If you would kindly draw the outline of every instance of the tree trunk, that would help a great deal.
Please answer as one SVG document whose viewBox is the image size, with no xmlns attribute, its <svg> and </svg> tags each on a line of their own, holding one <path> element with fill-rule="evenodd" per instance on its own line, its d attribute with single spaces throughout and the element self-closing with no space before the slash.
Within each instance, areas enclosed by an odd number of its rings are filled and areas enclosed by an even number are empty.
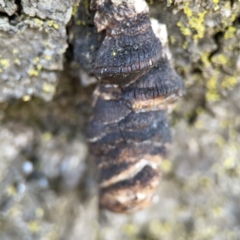
<svg viewBox="0 0 240 240">
<path fill-rule="evenodd" d="M 72 0 L 44 1 L 27 0 L 17 1 L 0 0 L 0 180 L 0 240 L 27 239 L 71 240 L 84 239 L 197 239 L 240 239 L 240 191 L 239 187 L 240 175 L 240 25 L 240 1 L 208 0 L 187 1 L 177 0 L 148 1 L 150 17 L 165 25 L 168 33 L 168 43 L 176 71 L 185 81 L 187 92 L 169 118 L 172 128 L 173 142 L 169 159 L 163 160 L 161 167 L 163 174 L 161 185 L 156 196 L 156 202 L 152 207 L 133 215 L 119 215 L 98 210 L 96 175 L 96 167 L 89 154 L 84 135 L 88 120 L 91 115 L 91 98 L 96 82 L 94 76 L 88 76 L 74 59 L 73 52 L 75 41 L 85 23 L 79 14 L 78 7 L 86 10 L 89 6 L 89 1 Z"/>
</svg>

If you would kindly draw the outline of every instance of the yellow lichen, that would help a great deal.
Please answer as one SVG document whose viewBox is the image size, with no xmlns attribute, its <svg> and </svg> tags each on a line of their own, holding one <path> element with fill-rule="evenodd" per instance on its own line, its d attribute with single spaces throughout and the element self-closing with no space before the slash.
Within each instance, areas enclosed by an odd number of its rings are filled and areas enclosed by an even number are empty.
<svg viewBox="0 0 240 240">
<path fill-rule="evenodd" d="M 212 208 L 212 210 L 214 217 L 218 218 L 223 217 L 224 213 L 223 215 L 223 208 L 219 206 L 215 206 L 217 207 Z"/>
<path fill-rule="evenodd" d="M 44 141 L 48 141 L 52 139 L 52 134 L 49 132 L 45 132 L 42 136 L 42 137 Z"/>
<path fill-rule="evenodd" d="M 41 227 L 39 222 L 37 221 L 31 221 L 30 223 L 29 221 L 28 227 L 29 231 L 33 233 L 38 233 L 36 232 L 40 231 Z"/>
<path fill-rule="evenodd" d="M 19 50 L 15 48 L 12 50 L 12 52 L 14 55 L 20 52 L 19 51 Z"/>
<path fill-rule="evenodd" d="M 161 170 L 166 173 L 168 173 L 172 171 L 172 162 L 166 159 L 162 161 L 161 166 Z"/>
<path fill-rule="evenodd" d="M 223 65 L 227 64 L 229 60 L 228 60 L 227 56 L 226 56 L 222 54 L 217 54 L 219 55 L 214 55 L 212 58 L 212 62 L 222 65 Z"/>
<path fill-rule="evenodd" d="M 22 100 L 25 102 L 29 101 L 31 98 L 32 97 L 28 95 L 24 95 L 26 96 L 23 96 Z"/>
<path fill-rule="evenodd" d="M 196 12 L 198 13 L 192 11 L 191 7 L 189 7 L 189 2 L 186 2 L 183 9 L 185 14 L 187 17 L 188 21 L 187 25 L 182 24 L 184 23 L 178 22 L 177 24 L 180 28 L 181 33 L 186 36 L 190 36 L 192 35 L 192 31 L 189 29 L 192 29 L 197 33 L 192 36 L 195 41 L 204 37 L 205 30 L 204 21 L 207 11 L 200 12 Z"/>
<path fill-rule="evenodd" d="M 47 233 L 44 237 L 43 235 L 43 239 L 42 237 L 41 240 L 59 240 L 60 238 L 57 232 L 49 232 L 51 233 Z"/>
<path fill-rule="evenodd" d="M 132 224 L 127 224 L 123 227 L 123 231 L 129 236 L 133 236 L 137 234 L 138 230 L 137 226 Z"/>
<path fill-rule="evenodd" d="M 172 228 L 171 224 L 168 222 L 164 222 L 152 221 L 149 225 L 149 229 L 152 234 L 158 236 L 158 237 L 161 236 L 167 235 L 171 232 Z"/>
<path fill-rule="evenodd" d="M 188 49 L 188 42 L 186 41 L 184 42 L 182 47 L 184 48 L 182 49 Z"/>
<path fill-rule="evenodd" d="M 208 188 L 212 185 L 212 181 L 211 178 L 210 178 L 206 176 L 201 176 L 199 179 L 199 183 L 202 187 L 207 188 Z"/>
<path fill-rule="evenodd" d="M 217 143 L 219 147 L 223 147 L 226 143 L 225 139 L 221 136 L 217 136 L 216 140 L 216 144 Z"/>
<path fill-rule="evenodd" d="M 221 74 L 217 71 L 215 71 L 213 75 L 207 82 L 207 86 L 208 90 L 206 94 L 206 98 L 208 101 L 212 101 L 213 102 L 218 101 L 220 100 L 220 96 L 218 92 L 218 84 L 219 74 Z"/>
<path fill-rule="evenodd" d="M 211 102 L 215 102 L 220 100 L 220 97 L 217 91 L 209 91 L 208 93 L 207 91 L 206 98 L 207 100 Z"/>
<path fill-rule="evenodd" d="M 30 76 L 35 76 L 35 77 L 39 75 L 39 72 L 35 69 L 30 69 L 28 73 Z"/>
<path fill-rule="evenodd" d="M 9 209 L 8 215 L 12 218 L 17 218 L 21 216 L 22 214 L 22 210 L 20 206 L 18 205 L 16 205 L 12 207 Z"/>
<path fill-rule="evenodd" d="M 197 129 L 203 129 L 205 125 L 203 121 L 199 120 L 197 120 L 194 125 Z"/>
<path fill-rule="evenodd" d="M 36 217 L 41 219 L 44 215 L 44 210 L 41 208 L 37 208 L 35 211 L 35 213 Z"/>
<path fill-rule="evenodd" d="M 37 64 L 36 66 L 37 70 L 41 71 L 40 70 L 42 69 L 42 65 L 41 64 Z"/>
<path fill-rule="evenodd" d="M 237 76 L 227 76 L 227 78 L 226 76 L 221 84 L 221 87 L 224 88 L 229 89 L 233 89 L 238 83 L 238 81 Z"/>
<path fill-rule="evenodd" d="M 44 56 L 45 60 L 49 61 L 50 59 L 51 61 L 52 56 L 51 58 L 51 55 L 46 55 Z"/>
<path fill-rule="evenodd" d="M 21 65 L 21 61 L 17 58 L 16 59 L 15 57 L 14 62 L 16 65 Z"/>
<path fill-rule="evenodd" d="M 77 20 L 76 23 L 76 25 L 80 26 L 81 24 L 81 20 Z"/>
<path fill-rule="evenodd" d="M 203 113 L 204 111 L 205 110 L 201 107 L 198 107 L 196 110 L 197 114 L 199 115 Z"/>
<path fill-rule="evenodd" d="M 191 28 L 195 30 L 197 32 L 193 37 L 195 40 L 200 39 L 204 37 L 205 30 L 204 21 L 205 16 L 207 12 L 205 11 L 203 12 L 199 12 L 196 17 L 193 17 L 189 19 L 189 23 Z"/>
<path fill-rule="evenodd" d="M 233 26 L 229 26 L 227 30 L 228 31 L 225 31 L 224 35 L 224 39 L 229 39 L 234 37 L 236 33 L 237 29 L 237 28 Z"/>
<path fill-rule="evenodd" d="M 1 59 L 0 57 L 0 66 L 2 69 L 6 69 L 10 67 L 10 61 L 7 59 L 2 59 L 4 58 Z"/>
<path fill-rule="evenodd" d="M 176 38 L 175 40 L 174 36 L 171 35 L 169 39 L 170 39 L 170 43 L 173 44 L 176 42 Z"/>
<path fill-rule="evenodd" d="M 214 76 L 208 80 L 207 85 L 208 89 L 213 90 L 215 90 L 217 87 L 217 80 L 218 80 L 216 76 Z"/>
<path fill-rule="evenodd" d="M 8 186 L 6 190 L 6 192 L 9 196 L 13 196 L 17 193 L 16 188 L 17 187 L 12 186 Z"/>
<path fill-rule="evenodd" d="M 201 231 L 199 233 L 203 240 L 204 239 L 212 239 L 216 234 L 219 230 L 217 226 L 214 225 L 210 226 L 212 225 L 208 226 L 207 226 L 203 229 L 201 229 Z"/>
<path fill-rule="evenodd" d="M 77 13 L 79 5 L 79 3 L 78 3 L 74 5 L 72 9 L 72 16 L 73 16 Z"/>
<path fill-rule="evenodd" d="M 180 29 L 180 31 L 181 31 L 183 35 L 188 36 L 190 36 L 192 34 L 190 29 L 184 26 L 183 23 L 179 22 L 178 21 L 177 25 Z"/>
<path fill-rule="evenodd" d="M 55 29 L 59 29 L 59 25 L 55 22 L 53 25 L 53 26 Z"/>
<path fill-rule="evenodd" d="M 34 20 L 36 24 L 40 27 L 43 26 L 44 22 L 45 21 L 40 20 L 39 18 L 35 18 Z"/>
<path fill-rule="evenodd" d="M 39 57 L 35 57 L 33 60 L 34 65 L 35 64 L 39 62 L 40 58 Z"/>
<path fill-rule="evenodd" d="M 76 24 L 80 26 L 81 25 L 86 26 L 87 25 L 86 21 L 82 20 L 77 20 Z"/>
<path fill-rule="evenodd" d="M 192 11 L 190 7 L 189 9 L 189 2 L 186 2 L 186 3 L 183 9 L 185 14 L 189 17 L 193 16 L 192 15 Z"/>
<path fill-rule="evenodd" d="M 48 83 L 44 83 L 42 87 L 43 91 L 48 93 L 53 92 L 54 92 L 55 89 L 54 86 Z"/>
<path fill-rule="evenodd" d="M 48 26 L 52 27 L 53 26 L 53 22 L 55 21 L 52 20 L 50 21 L 48 21 Z"/>
<path fill-rule="evenodd" d="M 49 21 L 48 22 L 48 26 L 50 27 L 54 27 L 55 29 L 59 29 L 59 26 L 55 21 L 51 20 Z"/>
<path fill-rule="evenodd" d="M 236 161 L 233 157 L 229 157 L 225 159 L 223 163 L 224 168 L 227 170 L 232 169 L 236 166 Z"/>
</svg>

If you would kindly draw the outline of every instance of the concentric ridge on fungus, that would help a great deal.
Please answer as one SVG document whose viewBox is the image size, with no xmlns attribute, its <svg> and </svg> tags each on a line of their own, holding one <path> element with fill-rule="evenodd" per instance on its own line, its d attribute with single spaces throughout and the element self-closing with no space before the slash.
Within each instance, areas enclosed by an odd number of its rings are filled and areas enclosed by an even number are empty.
<svg viewBox="0 0 240 240">
<path fill-rule="evenodd" d="M 113 1 L 107 0 L 105 1 L 92 1 L 92 8 L 96 10 L 95 19 L 95 24 L 99 32 L 100 31 L 106 30 L 106 35 L 98 52 L 94 64 L 94 73 L 102 83 L 106 83 L 120 85 L 127 85 L 136 80 L 145 73 L 160 59 L 162 47 L 158 38 L 154 35 L 148 13 L 148 8 L 145 1 Z"/>
<path fill-rule="evenodd" d="M 90 151 L 94 156 L 99 172 L 99 202 L 100 206 L 114 212 L 125 213 L 137 211 L 150 205 L 156 190 L 160 182 L 160 162 L 167 156 L 171 140 L 171 135 L 166 115 L 166 111 L 172 108 L 177 99 L 185 93 L 185 86 L 183 80 L 178 76 L 165 55 L 159 40 L 152 31 L 148 14 L 148 6 L 144 0 L 95 0 L 90 4 L 95 13 L 95 25 L 99 33 L 105 30 L 106 34 L 101 43 L 97 42 L 98 46 L 92 62 L 92 70 L 99 79 L 99 84 L 94 92 L 93 113 L 87 128 L 87 137 L 90 144 Z"/>
</svg>

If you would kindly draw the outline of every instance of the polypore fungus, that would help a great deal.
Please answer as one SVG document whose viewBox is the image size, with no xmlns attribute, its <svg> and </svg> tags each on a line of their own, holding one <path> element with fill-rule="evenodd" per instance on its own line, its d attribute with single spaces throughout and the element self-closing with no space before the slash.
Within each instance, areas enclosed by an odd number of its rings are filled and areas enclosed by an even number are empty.
<svg viewBox="0 0 240 240">
<path fill-rule="evenodd" d="M 142 209 L 151 204 L 156 190 L 160 182 L 160 163 L 167 155 L 171 139 L 171 135 L 165 111 L 171 109 L 176 100 L 185 93 L 185 86 L 181 77 L 177 75 L 163 49 L 160 41 L 153 32 L 148 14 L 148 6 L 144 0 L 92 0 L 91 6 L 95 13 L 94 21 L 96 28 L 92 37 L 88 36 L 82 39 L 82 45 L 77 44 L 76 56 L 80 56 L 78 50 L 85 47 L 89 52 L 88 41 L 96 44 L 95 50 L 90 57 L 90 68 L 89 72 L 93 72 L 99 79 L 99 83 L 93 95 L 93 113 L 87 128 L 87 138 L 90 143 L 90 151 L 94 156 L 99 172 L 99 200 L 100 206 L 114 212 L 127 213 Z M 101 33 L 102 42 L 97 41 L 96 31 Z"/>
</svg>

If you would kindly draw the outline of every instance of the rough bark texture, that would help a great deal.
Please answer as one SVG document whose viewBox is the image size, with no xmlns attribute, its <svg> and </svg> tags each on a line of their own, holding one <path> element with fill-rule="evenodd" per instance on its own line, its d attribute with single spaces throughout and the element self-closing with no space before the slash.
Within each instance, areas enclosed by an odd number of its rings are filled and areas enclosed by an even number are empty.
<svg viewBox="0 0 240 240">
<path fill-rule="evenodd" d="M 163 161 L 162 167 L 164 171 L 162 183 L 158 193 L 159 201 L 150 208 L 133 215 L 118 215 L 98 211 L 95 177 L 95 166 L 89 156 L 84 136 L 87 121 L 91 113 L 90 103 L 93 86 L 83 87 L 85 76 L 72 59 L 71 43 L 67 51 L 68 41 L 72 42 L 73 27 L 84 23 L 75 18 L 79 1 L 25 1 L 0 1 L 0 175 L 0 240 L 30 239 L 68 240 L 83 239 L 115 239 L 208 240 L 212 239 L 233 240 L 240 238 L 240 161 L 240 116 L 240 1 L 209 0 L 185 1 L 180 0 L 149 1 L 150 15 L 168 27 L 169 43 L 175 67 L 187 84 L 187 94 L 178 105 L 171 117 L 173 140 L 172 153 L 170 158 Z M 79 82 L 79 75 L 83 76 Z"/>
</svg>

